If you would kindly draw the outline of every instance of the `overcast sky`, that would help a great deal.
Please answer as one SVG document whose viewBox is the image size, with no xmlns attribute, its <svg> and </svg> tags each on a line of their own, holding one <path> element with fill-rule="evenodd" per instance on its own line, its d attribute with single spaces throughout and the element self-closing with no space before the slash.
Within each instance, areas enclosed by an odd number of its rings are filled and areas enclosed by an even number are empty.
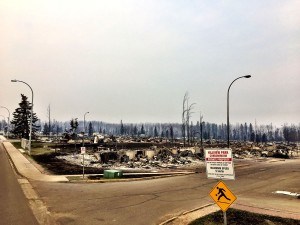
<svg viewBox="0 0 300 225">
<path fill-rule="evenodd" d="M 199 1 L 169 0 L 110 0 L 42 0 L 0 0 L 0 105 L 8 108 L 13 112 L 20 102 L 22 93 L 31 98 L 30 88 L 21 83 L 11 83 L 11 78 L 27 82 L 34 90 L 34 110 L 42 121 L 47 120 L 47 106 L 51 104 L 51 117 L 62 122 L 77 117 L 82 121 L 84 113 L 89 111 L 86 120 L 99 120 L 118 123 L 122 119 L 124 123 L 155 122 L 180 122 L 183 96 L 188 90 L 191 103 L 196 103 L 192 120 L 199 120 L 200 110 L 206 121 L 217 123 L 226 123 L 226 97 L 228 86 L 236 77 L 251 74 L 253 78 L 237 80 L 230 90 L 230 119 L 231 123 L 242 122 L 265 124 L 273 123 L 279 126 L 285 123 L 300 123 L 300 0 L 254 0 L 224 1 L 206 0 Z M 0 109 L 0 115 L 7 115 L 6 109 Z"/>
</svg>

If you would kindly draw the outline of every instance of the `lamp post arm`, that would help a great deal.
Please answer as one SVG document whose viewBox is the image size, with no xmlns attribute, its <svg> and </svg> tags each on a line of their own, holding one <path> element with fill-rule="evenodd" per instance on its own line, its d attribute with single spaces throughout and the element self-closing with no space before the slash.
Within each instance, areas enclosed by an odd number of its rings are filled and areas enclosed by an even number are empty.
<svg viewBox="0 0 300 225">
<path fill-rule="evenodd" d="M 33 101 L 34 95 L 33 90 L 29 84 L 23 81 L 18 80 L 18 82 L 20 82 L 26 84 L 30 89 L 32 93 L 32 109 L 33 107 Z"/>
<path fill-rule="evenodd" d="M 229 92 L 232 85 L 235 81 L 241 78 L 243 78 L 243 76 L 239 77 L 233 80 L 229 86 L 228 88 L 227 95 L 227 146 L 229 149 L 230 145 L 230 140 L 229 142 L 230 135 L 230 131 L 229 116 Z"/>
<path fill-rule="evenodd" d="M 230 143 L 229 139 L 230 135 L 229 136 L 230 131 L 229 116 L 229 92 L 232 85 L 235 81 L 241 78 L 249 78 L 252 76 L 250 75 L 244 75 L 246 76 L 241 76 L 237 78 L 232 81 L 228 88 L 227 95 L 227 145 L 228 149 L 230 147 Z"/>
</svg>

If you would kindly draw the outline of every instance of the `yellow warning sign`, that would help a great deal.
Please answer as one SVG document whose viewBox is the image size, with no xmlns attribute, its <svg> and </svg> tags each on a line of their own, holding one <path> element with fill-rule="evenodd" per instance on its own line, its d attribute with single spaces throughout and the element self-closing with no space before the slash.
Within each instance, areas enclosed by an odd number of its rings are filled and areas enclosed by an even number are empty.
<svg viewBox="0 0 300 225">
<path fill-rule="evenodd" d="M 211 197 L 217 204 L 221 209 L 221 210 L 225 212 L 230 206 L 237 198 L 236 197 L 229 189 L 225 184 L 225 183 L 221 181 L 211 190 L 210 195 Z"/>
</svg>

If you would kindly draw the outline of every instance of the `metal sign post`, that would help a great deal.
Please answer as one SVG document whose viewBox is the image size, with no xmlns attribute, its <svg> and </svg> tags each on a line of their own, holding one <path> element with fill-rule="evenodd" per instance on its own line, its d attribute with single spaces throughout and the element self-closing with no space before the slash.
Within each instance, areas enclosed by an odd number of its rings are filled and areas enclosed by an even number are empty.
<svg viewBox="0 0 300 225">
<path fill-rule="evenodd" d="M 211 179 L 228 180 L 235 180 L 235 175 L 233 162 L 232 149 L 228 148 L 224 149 L 204 149 L 205 157 L 206 170 L 207 178 Z M 226 212 L 232 203 L 236 200 L 236 197 L 228 188 L 223 181 L 219 181 L 215 187 L 210 191 L 210 196 L 216 203 L 221 209 L 223 212 L 224 221 L 224 225 L 227 225 L 227 217 Z"/>
<path fill-rule="evenodd" d="M 223 212 L 224 221 L 224 225 L 227 225 L 227 221 L 226 212 L 227 211 Z"/>
<path fill-rule="evenodd" d="M 81 153 L 83 156 L 83 180 L 84 178 L 84 156 L 86 152 L 86 148 L 85 147 L 81 147 Z"/>
<path fill-rule="evenodd" d="M 223 212 L 224 221 L 224 225 L 227 225 L 227 219 L 226 212 L 227 210 L 233 202 L 237 199 L 236 197 L 226 185 L 223 181 L 219 181 L 211 191 L 210 193 L 210 197 L 213 199 Z"/>
</svg>

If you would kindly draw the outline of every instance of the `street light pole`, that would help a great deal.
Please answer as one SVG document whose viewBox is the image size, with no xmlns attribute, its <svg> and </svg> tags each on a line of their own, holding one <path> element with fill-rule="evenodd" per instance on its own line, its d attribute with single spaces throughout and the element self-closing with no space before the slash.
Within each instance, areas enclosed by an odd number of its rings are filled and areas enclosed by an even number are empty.
<svg viewBox="0 0 300 225">
<path fill-rule="evenodd" d="M 83 133 L 82 146 L 84 146 L 84 141 L 85 127 L 85 118 L 86 114 L 90 113 L 88 112 L 87 111 L 84 115 L 84 126 Z"/>
<path fill-rule="evenodd" d="M 32 129 L 33 113 L 33 99 L 34 97 L 33 90 L 29 84 L 23 81 L 14 79 L 15 80 L 11 80 L 11 82 L 20 82 L 26 84 L 30 89 L 32 93 L 32 102 L 31 111 L 30 126 L 29 141 L 29 146 L 28 148 L 29 152 L 29 156 L 31 153 L 31 147 L 32 133 Z"/>
<path fill-rule="evenodd" d="M 86 131 L 85 122 L 85 118 L 86 114 L 90 113 L 88 112 L 87 111 L 84 115 L 84 134 Z"/>
<path fill-rule="evenodd" d="M 9 116 L 8 117 L 8 123 L 7 136 L 8 138 L 9 134 L 10 122 L 10 110 L 7 108 L 3 106 L 0 106 L 0 108 L 5 108 L 8 112 Z"/>
<path fill-rule="evenodd" d="M 230 145 L 230 139 L 229 141 L 230 137 L 229 132 L 230 132 L 229 117 L 229 94 L 230 88 L 235 81 L 241 78 L 249 78 L 252 76 L 250 75 L 247 75 L 239 77 L 234 80 L 233 80 L 229 86 L 227 93 L 227 146 L 229 149 Z"/>
</svg>

